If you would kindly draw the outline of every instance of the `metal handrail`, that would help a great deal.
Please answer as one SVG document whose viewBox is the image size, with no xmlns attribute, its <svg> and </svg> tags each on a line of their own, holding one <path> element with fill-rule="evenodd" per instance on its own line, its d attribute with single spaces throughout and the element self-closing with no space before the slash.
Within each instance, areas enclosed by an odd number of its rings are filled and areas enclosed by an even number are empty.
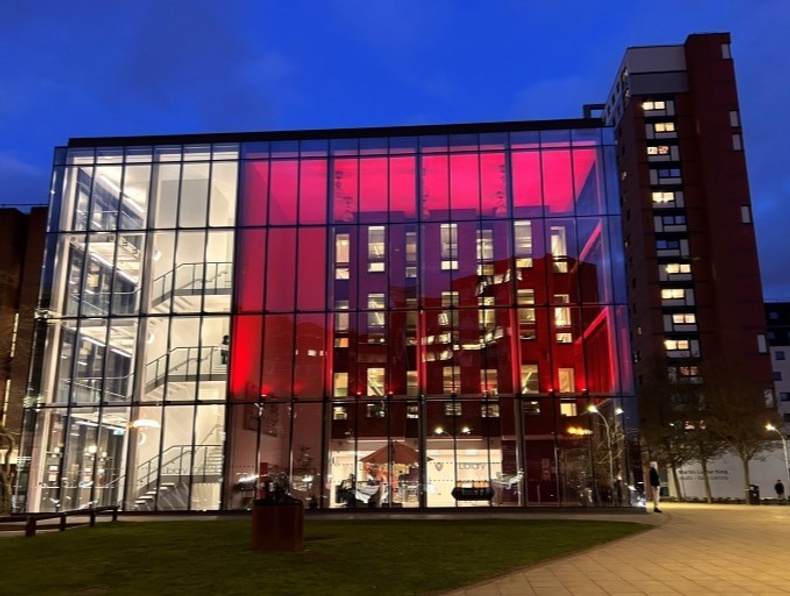
<svg viewBox="0 0 790 596">
<path fill-rule="evenodd" d="M 146 382 L 146 390 L 149 391 L 161 385 L 166 377 L 175 373 L 186 367 L 185 377 L 197 377 L 203 374 L 211 375 L 215 374 L 222 375 L 222 373 L 213 373 L 213 366 L 208 367 L 207 372 L 201 372 L 201 364 L 207 361 L 212 365 L 217 362 L 217 366 L 221 366 L 221 357 L 223 348 L 216 346 L 209 347 L 191 346 L 172 348 L 169 352 L 146 364 L 145 374 Z M 185 353 L 184 359 L 173 364 L 174 356 Z"/>
<path fill-rule="evenodd" d="M 184 470 L 183 459 L 185 455 L 194 455 L 197 459 L 199 450 L 204 449 L 204 463 L 202 469 L 202 476 L 206 477 L 207 459 L 209 448 L 221 448 L 222 444 L 195 445 L 184 444 L 171 446 L 161 453 L 161 457 L 156 456 L 137 466 L 138 472 L 145 466 L 147 470 L 144 476 L 137 474 L 137 485 L 138 490 L 148 488 L 152 482 L 156 482 L 160 475 L 158 471 L 178 461 L 178 472 L 179 482 L 182 476 L 192 474 L 196 468 L 191 468 L 188 465 L 186 473 Z M 178 453 L 170 459 L 165 461 L 165 454 L 177 449 Z M 165 472 L 164 474 L 169 476 L 177 474 Z"/>
<path fill-rule="evenodd" d="M 208 291 L 218 292 L 222 290 L 231 291 L 231 282 L 232 262 L 194 262 L 192 263 L 183 263 L 154 279 L 152 283 L 152 304 L 159 304 L 173 295 L 189 290 L 188 294 L 197 293 L 204 293 Z"/>
</svg>

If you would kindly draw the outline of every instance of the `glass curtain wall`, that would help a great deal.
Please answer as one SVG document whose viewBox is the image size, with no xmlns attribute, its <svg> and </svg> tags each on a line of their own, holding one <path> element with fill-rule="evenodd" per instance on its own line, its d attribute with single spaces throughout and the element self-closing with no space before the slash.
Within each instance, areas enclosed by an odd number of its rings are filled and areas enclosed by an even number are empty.
<svg viewBox="0 0 790 596">
<path fill-rule="evenodd" d="M 58 150 L 56 158 L 42 295 L 37 324 L 37 359 L 33 366 L 24 435 L 19 504 L 30 510 L 48 511 L 118 504 L 131 511 L 219 509 L 224 465 L 225 409 L 227 380 L 238 167 L 238 145 L 225 145 L 104 148 Z"/>
<path fill-rule="evenodd" d="M 627 446 L 635 431 L 615 155 L 609 129 L 589 129 L 460 134 L 61 150 L 56 155 L 44 280 L 23 440 L 18 503 L 30 510 L 53 510 L 119 503 L 126 509 L 146 511 L 248 508 L 260 474 L 288 473 L 294 494 L 315 508 L 625 505 L 629 503 Z"/>
<path fill-rule="evenodd" d="M 622 271 L 615 161 L 608 130 L 591 129 L 479 134 L 250 143 L 243 145 L 229 400 L 233 410 L 228 503 L 243 507 L 252 497 L 252 483 L 259 470 L 291 473 L 299 496 L 320 507 L 421 507 L 628 504 L 625 415 L 634 419 Z"/>
</svg>

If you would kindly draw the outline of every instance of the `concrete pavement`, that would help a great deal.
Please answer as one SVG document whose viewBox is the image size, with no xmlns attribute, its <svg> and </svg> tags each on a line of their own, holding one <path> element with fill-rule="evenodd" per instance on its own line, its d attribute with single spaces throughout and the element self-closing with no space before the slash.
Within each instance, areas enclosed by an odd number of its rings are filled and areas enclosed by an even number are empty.
<svg viewBox="0 0 790 596">
<path fill-rule="evenodd" d="M 633 519 L 617 517 L 619 521 L 645 522 L 656 526 L 651 530 L 578 554 L 512 572 L 496 579 L 450 592 L 445 596 L 517 596 L 724 595 L 765 595 L 790 594 L 790 507 L 771 505 L 719 505 L 662 503 L 663 514 L 651 514 Z M 584 516 L 590 519 L 605 519 L 603 516 Z"/>
</svg>

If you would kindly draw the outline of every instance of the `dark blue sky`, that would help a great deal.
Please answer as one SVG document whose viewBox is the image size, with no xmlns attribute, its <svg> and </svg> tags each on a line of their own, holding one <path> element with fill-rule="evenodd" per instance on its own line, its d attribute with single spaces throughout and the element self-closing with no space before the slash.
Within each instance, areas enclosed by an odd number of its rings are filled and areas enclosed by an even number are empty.
<svg viewBox="0 0 790 596">
<path fill-rule="evenodd" d="M 790 153 L 781 139 L 790 136 L 790 3 L 785 0 L 690 0 L 579 2 L 555 0 L 506 0 L 487 2 L 432 0 L 217 1 L 145 0 L 122 4 L 100 0 L 5 0 L 0 3 L 0 204 L 45 203 L 53 146 L 65 144 L 69 137 L 416 124 L 579 117 L 583 103 L 603 102 L 627 45 L 681 44 L 690 32 L 731 31 L 740 93 L 742 117 L 766 298 L 790 298 L 790 208 Z"/>
</svg>

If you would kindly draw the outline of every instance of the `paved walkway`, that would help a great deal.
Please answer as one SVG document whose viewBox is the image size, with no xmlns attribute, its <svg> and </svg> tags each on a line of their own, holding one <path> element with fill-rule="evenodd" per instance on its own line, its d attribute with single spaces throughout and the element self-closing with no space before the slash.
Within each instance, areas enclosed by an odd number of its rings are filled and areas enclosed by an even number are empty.
<svg viewBox="0 0 790 596">
<path fill-rule="evenodd" d="M 704 595 L 765 595 L 790 594 L 790 507 L 770 506 L 680 504 L 662 504 L 663 513 L 637 517 L 634 521 L 643 521 L 657 526 L 646 532 L 575 555 L 510 573 L 497 579 L 451 592 L 446 596 L 523 596 Z M 619 521 L 632 521 L 619 516 Z"/>
</svg>

